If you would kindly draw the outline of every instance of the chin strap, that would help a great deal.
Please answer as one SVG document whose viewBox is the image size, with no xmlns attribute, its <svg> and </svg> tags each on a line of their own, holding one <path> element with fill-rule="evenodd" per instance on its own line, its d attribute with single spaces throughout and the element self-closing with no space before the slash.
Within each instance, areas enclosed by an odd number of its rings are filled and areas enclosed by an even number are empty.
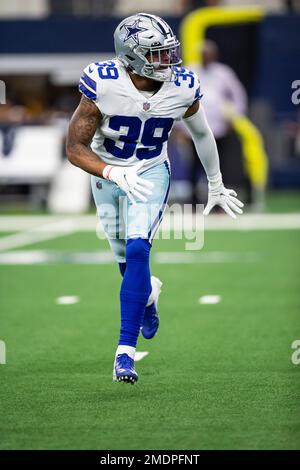
<svg viewBox="0 0 300 470">
<path fill-rule="evenodd" d="M 174 71 L 173 72 L 172 67 L 168 67 L 168 74 L 167 74 L 164 72 L 159 72 L 155 70 L 153 66 L 151 66 L 152 68 L 151 74 L 146 74 L 144 70 L 143 72 L 145 77 L 148 78 L 158 81 L 163 82 L 172 82 L 176 80 L 176 75 Z"/>
</svg>

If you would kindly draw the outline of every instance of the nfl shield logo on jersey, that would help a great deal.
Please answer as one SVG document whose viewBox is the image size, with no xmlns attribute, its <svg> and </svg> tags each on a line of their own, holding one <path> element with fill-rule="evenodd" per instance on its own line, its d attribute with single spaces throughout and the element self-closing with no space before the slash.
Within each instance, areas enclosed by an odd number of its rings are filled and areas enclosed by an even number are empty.
<svg viewBox="0 0 300 470">
<path fill-rule="evenodd" d="M 150 108 L 150 103 L 149 102 L 145 102 L 144 104 L 143 102 L 143 107 L 144 111 L 148 111 Z"/>
</svg>

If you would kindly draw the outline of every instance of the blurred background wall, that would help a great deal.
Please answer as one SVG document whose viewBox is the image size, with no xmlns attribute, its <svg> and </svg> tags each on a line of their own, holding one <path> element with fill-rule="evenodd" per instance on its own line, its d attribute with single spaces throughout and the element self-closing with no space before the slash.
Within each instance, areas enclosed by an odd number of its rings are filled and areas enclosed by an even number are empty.
<svg viewBox="0 0 300 470">
<path fill-rule="evenodd" d="M 86 178 L 76 169 L 71 170 L 65 160 L 64 141 L 69 119 L 80 98 L 77 86 L 82 69 L 89 63 L 114 57 L 113 32 L 121 18 L 139 11 L 151 12 L 163 16 L 179 37 L 185 16 L 202 8 L 259 6 L 264 13 L 261 21 L 213 25 L 207 28 L 206 37 L 218 47 L 217 63 L 226 65 L 234 74 L 246 92 L 247 104 L 245 114 L 259 132 L 268 162 L 268 190 L 300 190 L 300 91 L 300 1 L 288 0 L 240 1 L 236 0 L 216 1 L 168 0 L 164 1 L 72 0 L 1 0 L 0 5 L 0 79 L 6 84 L 6 104 L 0 104 L 0 208 L 25 204 L 30 210 L 47 208 L 51 210 L 73 211 L 86 211 L 90 206 L 90 194 Z M 200 165 L 195 167 L 194 151 L 187 135 L 177 127 L 168 146 L 173 169 L 171 199 L 181 202 L 204 202 L 206 188 L 204 175 Z M 264 210 L 265 198 L 256 199 L 243 160 L 243 150 L 239 137 L 229 142 L 223 159 L 235 186 L 243 191 L 249 208 Z M 60 199 L 67 203 L 59 205 L 54 202 Z M 204 81 L 204 71 L 199 67 L 200 83 L 202 72 Z M 75 209 L 74 194 L 79 198 Z M 201 89 L 205 99 L 206 90 L 204 85 Z M 227 128 L 231 130 L 230 119 Z"/>
</svg>

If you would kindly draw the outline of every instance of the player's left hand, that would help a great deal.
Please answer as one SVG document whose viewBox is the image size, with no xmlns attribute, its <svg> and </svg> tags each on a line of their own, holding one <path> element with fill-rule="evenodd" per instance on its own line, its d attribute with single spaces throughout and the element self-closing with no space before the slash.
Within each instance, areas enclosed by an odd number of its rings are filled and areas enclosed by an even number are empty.
<svg viewBox="0 0 300 470">
<path fill-rule="evenodd" d="M 230 216 L 235 219 L 237 214 L 242 214 L 243 212 L 241 208 L 245 205 L 236 198 L 237 194 L 234 190 L 230 189 L 226 189 L 222 183 L 215 187 L 209 183 L 208 201 L 203 213 L 204 215 L 208 215 L 214 206 L 218 205 Z"/>
</svg>

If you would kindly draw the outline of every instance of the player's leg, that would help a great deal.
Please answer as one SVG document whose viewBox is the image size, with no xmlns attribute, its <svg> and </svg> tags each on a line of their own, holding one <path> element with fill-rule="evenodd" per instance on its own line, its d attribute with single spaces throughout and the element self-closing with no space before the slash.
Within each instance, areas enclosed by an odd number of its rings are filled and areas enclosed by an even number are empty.
<svg viewBox="0 0 300 470">
<path fill-rule="evenodd" d="M 129 223 L 133 226 L 128 228 L 130 235 L 137 235 L 139 229 L 135 226 L 144 227 L 143 237 L 146 237 L 146 229 L 148 232 L 148 237 L 151 243 L 153 238 L 162 218 L 164 209 L 166 205 L 169 191 L 170 176 L 169 163 L 166 162 L 143 173 L 143 177 L 155 182 L 155 194 L 150 197 L 147 205 L 139 204 L 137 208 L 133 208 L 136 212 Z M 146 306 L 142 324 L 142 334 L 147 339 L 153 338 L 157 331 L 159 326 L 159 318 L 157 309 L 159 296 L 161 291 L 162 282 L 156 276 L 151 276 L 151 293 L 148 299 Z M 119 263 L 120 271 L 123 277 L 126 269 L 126 263 Z M 144 214 L 148 212 L 148 219 L 145 221 Z"/>
<path fill-rule="evenodd" d="M 123 366 L 124 364 L 124 353 L 132 361 L 133 377 L 135 373 L 133 363 L 136 343 L 142 319 L 146 322 L 142 330 L 146 338 L 147 322 L 148 318 L 148 328 L 152 329 L 152 333 L 147 337 L 153 337 L 158 327 L 157 302 L 161 284 L 159 280 L 152 276 L 149 288 L 149 257 L 152 240 L 161 220 L 169 189 L 169 172 L 167 164 L 162 164 L 143 173 L 143 177 L 153 180 L 156 186 L 155 196 L 150 200 L 146 210 L 142 203 L 138 205 L 138 213 L 133 214 L 131 205 L 129 211 L 125 212 L 128 242 L 125 247 L 124 232 L 124 216 L 119 210 L 119 197 L 125 194 L 113 184 L 100 178 L 92 177 L 92 189 L 99 216 L 109 242 L 119 264 L 122 276 L 126 273 L 126 260 L 128 260 L 130 268 L 121 289 L 121 333 L 117 355 L 123 356 Z M 141 281 L 140 286 L 136 283 L 133 302 L 135 305 L 128 306 L 130 302 L 130 290 L 126 288 L 132 284 L 132 279 L 136 279 L 137 275 Z M 144 258 L 139 265 L 144 267 L 142 272 L 139 268 L 136 275 L 136 252 L 139 258 Z M 140 293 L 143 298 L 141 302 L 135 303 L 136 293 Z M 133 315 L 133 322 L 127 319 Z M 128 370 L 128 360 L 125 364 Z M 134 381 L 138 379 L 136 374 Z"/>
<path fill-rule="evenodd" d="M 148 200 L 147 208 L 143 208 L 143 204 L 139 204 L 140 211 L 143 216 L 148 210 L 148 220 L 143 222 L 143 217 L 139 216 L 132 218 L 132 222 L 133 226 L 130 233 L 134 233 L 136 230 L 135 226 L 137 225 L 136 219 L 138 219 L 140 226 L 148 227 L 148 238 L 151 244 L 162 219 L 167 202 L 170 183 L 170 173 L 169 162 L 164 162 L 164 163 L 153 168 L 143 173 L 143 177 L 147 178 L 155 183 L 155 192 Z M 159 327 L 158 302 L 159 296 L 161 291 L 162 283 L 157 277 L 151 275 L 151 293 L 148 299 L 146 306 L 141 329 L 144 338 L 149 339 L 153 338 L 157 332 Z M 119 263 L 120 271 L 123 276 L 126 269 L 126 263 Z"/>
<path fill-rule="evenodd" d="M 151 292 L 148 299 L 146 304 L 145 311 L 142 324 L 142 333 L 145 339 L 152 339 L 158 331 L 159 324 L 158 307 L 158 303 L 160 292 L 161 294 L 162 283 L 160 279 L 152 275 L 151 276 Z M 126 268 L 126 262 L 119 262 L 119 267 L 121 275 L 124 276 Z"/>
<path fill-rule="evenodd" d="M 113 182 L 92 176 L 91 181 L 92 191 L 96 207 L 97 207 L 97 213 L 103 229 L 123 275 L 122 267 L 126 267 L 126 246 L 125 233 L 123 219 L 123 211 L 120 211 L 120 207 L 124 201 L 124 194 L 122 202 L 120 198 L 120 191 Z M 128 355 L 120 353 L 118 360 L 116 354 L 113 367 L 113 379 L 116 380 L 116 366 L 121 371 L 125 368 L 132 367 L 133 361 Z"/>
<path fill-rule="evenodd" d="M 134 370 L 134 353 L 140 326 L 140 309 L 143 312 L 151 290 L 149 286 L 145 288 L 147 284 L 149 265 L 149 257 L 150 245 L 147 240 L 144 248 L 145 240 L 141 240 L 140 244 L 138 240 L 134 240 L 126 242 L 124 216 L 127 212 L 122 206 L 126 201 L 125 194 L 112 182 L 95 177 L 92 177 L 92 190 L 96 206 L 99 219 L 118 263 L 121 268 L 127 266 L 125 280 L 123 279 L 121 290 L 121 331 L 119 345 L 114 361 L 113 378 L 133 382 L 137 380 L 137 375 Z M 136 269 L 137 258 L 141 261 L 141 265 L 144 269 Z M 132 293 L 130 290 L 132 283 L 136 283 L 136 290 Z M 135 295 L 137 289 L 140 295 Z M 139 283 L 135 282 L 138 277 Z"/>
<path fill-rule="evenodd" d="M 153 337 L 158 327 L 158 317 L 156 308 L 158 295 L 151 286 L 149 259 L 152 240 L 160 223 L 167 200 L 170 181 L 169 169 L 167 164 L 161 164 L 142 173 L 143 177 L 155 183 L 155 194 L 150 197 L 147 203 L 138 202 L 136 206 L 128 203 L 125 223 L 127 232 L 126 255 L 126 266 L 120 266 L 120 270 L 124 275 L 120 293 L 121 309 L 121 325 L 120 338 L 116 356 L 116 375 L 118 380 L 129 381 L 133 382 L 137 380 L 137 375 L 134 369 L 134 360 L 135 350 L 141 325 L 143 332 L 146 314 L 145 307 L 148 312 L 148 323 L 145 327 L 145 331 L 152 329 L 150 333 Z M 123 359 L 123 363 L 118 364 L 118 358 Z M 154 317 L 156 317 L 156 324 L 152 325 Z M 161 282 L 157 280 L 160 289 Z M 156 330 L 153 334 L 153 325 Z"/>
<path fill-rule="evenodd" d="M 151 219 L 151 223 L 148 234 L 151 245 L 155 235 L 155 234 L 159 227 L 167 204 L 170 185 L 170 171 L 169 162 L 166 161 L 161 165 L 152 169 L 152 179 L 155 183 L 155 187 L 160 188 L 151 198 L 151 203 L 154 208 Z M 162 283 L 159 278 L 151 275 L 151 281 L 152 291 L 147 303 L 141 329 L 143 337 L 147 339 L 153 338 L 157 332 L 159 327 L 158 302 L 159 296 L 161 291 Z"/>
<path fill-rule="evenodd" d="M 120 199 L 120 191 L 113 182 L 92 176 L 91 181 L 92 191 L 99 219 L 108 241 L 116 259 L 120 266 L 126 266 L 125 250 L 126 250 L 125 230 L 124 223 L 122 216 L 122 202 Z"/>
<path fill-rule="evenodd" d="M 93 195 L 97 209 L 97 213 L 104 231 L 120 267 L 126 267 L 126 273 L 122 283 L 120 296 L 121 302 L 121 328 L 119 345 L 115 359 L 113 375 L 116 379 L 116 368 L 118 371 L 118 378 L 124 380 L 130 380 L 133 382 L 137 380 L 137 375 L 134 370 L 134 356 L 135 348 L 141 324 L 141 315 L 143 315 L 151 290 L 150 281 L 149 262 L 150 244 L 148 240 L 136 237 L 126 242 L 124 215 L 127 219 L 127 208 L 123 208 L 123 204 L 128 200 L 124 196 L 125 194 L 112 182 L 95 177 L 92 177 L 91 182 Z M 132 292 L 131 285 L 135 285 Z"/>
<path fill-rule="evenodd" d="M 113 379 L 135 382 L 138 378 L 134 368 L 134 353 L 137 339 L 136 328 L 139 330 L 140 326 L 140 319 L 135 317 L 142 307 L 143 311 L 145 307 L 145 301 L 140 307 L 140 299 L 136 300 L 136 295 L 131 295 L 130 286 L 135 280 L 136 275 L 135 270 L 135 251 L 141 254 L 141 248 L 134 243 L 126 243 L 124 216 L 124 212 L 123 204 L 127 204 L 125 194 L 114 183 L 100 178 L 92 177 L 92 191 L 97 209 L 97 213 L 106 236 L 120 268 L 122 275 L 125 275 L 126 263 L 126 257 L 128 260 L 128 266 L 127 275 L 121 289 L 121 331 L 119 345 L 115 357 L 113 368 Z M 140 271 L 138 277 L 140 281 L 139 291 L 143 290 L 145 279 Z M 145 296 L 147 301 L 149 295 L 148 290 Z M 146 246 L 146 257 L 148 257 L 147 252 Z M 124 303 L 124 296 L 127 298 Z M 127 314 L 130 309 L 130 315 Z"/>
<path fill-rule="evenodd" d="M 149 241 L 140 237 L 128 239 L 126 245 L 126 269 L 123 279 L 120 292 L 121 316 L 121 324 L 119 341 L 116 353 L 116 378 L 119 380 L 135 382 L 138 377 L 134 369 L 134 361 L 135 351 L 145 307 L 151 291 L 149 260 L 151 246 Z"/>
</svg>

